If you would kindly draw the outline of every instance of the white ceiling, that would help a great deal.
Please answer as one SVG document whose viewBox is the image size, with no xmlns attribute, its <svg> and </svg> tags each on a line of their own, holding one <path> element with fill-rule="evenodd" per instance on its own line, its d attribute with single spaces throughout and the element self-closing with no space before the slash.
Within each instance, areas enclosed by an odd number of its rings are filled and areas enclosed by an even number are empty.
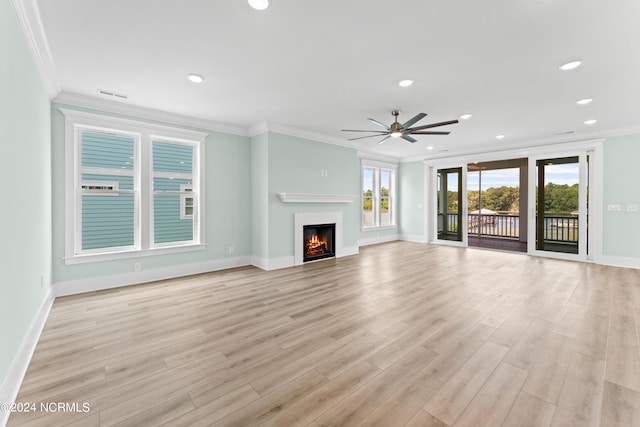
<svg viewBox="0 0 640 427">
<path fill-rule="evenodd" d="M 391 109 L 401 109 L 401 122 L 422 111 L 429 115 L 416 125 L 455 119 L 464 112 L 474 114 L 470 120 L 433 130 L 450 130 L 450 136 L 418 136 L 415 145 L 395 138 L 379 146 L 375 137 L 358 142 L 359 150 L 394 158 L 425 158 L 584 139 L 640 130 L 640 36 L 640 2 L 636 0 L 445 0 L 324 0 L 318 1 L 274 0 L 271 8 L 263 12 L 253 11 L 244 0 L 37 0 L 56 75 L 63 91 L 99 97 L 98 88 L 128 95 L 124 103 L 205 119 L 247 129 L 265 121 L 270 128 L 294 128 L 335 140 L 359 136 L 340 129 L 376 129 L 364 119 L 371 117 L 391 124 Z M 559 71 L 558 66 L 575 58 L 583 61 L 583 66 L 571 71 Z M 187 73 L 199 73 L 207 79 L 200 86 L 187 81 Z M 400 88 L 397 81 L 407 77 L 415 79 L 413 87 Z M 595 101 L 580 107 L 574 102 L 587 96 Z M 585 126 L 586 119 L 598 119 L 595 125 Z"/>
</svg>

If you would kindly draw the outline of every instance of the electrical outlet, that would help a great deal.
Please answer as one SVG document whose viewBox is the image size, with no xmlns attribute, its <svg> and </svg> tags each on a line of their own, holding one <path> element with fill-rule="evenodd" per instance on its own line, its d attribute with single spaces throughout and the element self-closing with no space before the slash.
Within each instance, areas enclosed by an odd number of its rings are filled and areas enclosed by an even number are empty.
<svg viewBox="0 0 640 427">
<path fill-rule="evenodd" d="M 234 246 L 229 246 L 228 249 L 228 253 L 230 254 L 234 254 L 235 251 Z"/>
<path fill-rule="evenodd" d="M 137 262 L 138 263 L 134 263 L 134 272 L 140 272 L 141 270 L 141 263 Z"/>
<path fill-rule="evenodd" d="M 626 211 L 629 212 L 638 212 L 638 205 L 636 204 L 628 204 L 626 207 Z"/>
</svg>

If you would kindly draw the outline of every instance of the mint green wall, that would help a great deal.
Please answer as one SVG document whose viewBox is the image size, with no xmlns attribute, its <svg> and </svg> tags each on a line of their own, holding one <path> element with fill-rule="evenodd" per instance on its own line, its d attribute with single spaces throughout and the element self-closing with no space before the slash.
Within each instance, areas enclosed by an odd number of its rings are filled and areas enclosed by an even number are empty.
<svg viewBox="0 0 640 427">
<path fill-rule="evenodd" d="M 64 265 L 64 200 L 65 196 L 64 165 L 65 128 L 63 115 L 59 110 L 60 105 L 54 103 L 51 108 L 53 157 L 53 281 L 57 282 L 133 272 L 133 262 L 140 262 L 143 270 L 153 269 L 241 256 L 251 256 L 251 147 L 249 138 L 208 131 L 209 135 L 206 140 L 205 174 L 206 178 L 206 250 L 167 255 L 149 256 L 131 259 L 70 265 Z M 234 247 L 234 254 L 229 253 L 229 246 Z M 99 114 L 112 115 L 108 113 L 92 111 Z"/>
<path fill-rule="evenodd" d="M 251 167 L 252 171 L 251 180 L 251 192 L 252 197 L 251 202 L 252 228 L 252 255 L 263 258 L 268 258 L 268 159 L 268 133 L 263 133 L 252 138 L 251 143 Z"/>
<path fill-rule="evenodd" d="M 2 384 L 19 351 L 21 344 L 50 289 L 51 277 L 51 164 L 49 101 L 37 68 L 9 0 L 0 0 L 0 126 L 2 138 L 0 143 L 3 161 L 0 170 L 0 180 L 4 183 L 2 208 L 0 212 L 0 234 L 2 241 L 0 248 L 0 343 L 0 384 Z"/>
<path fill-rule="evenodd" d="M 294 213 L 309 212 L 343 212 L 343 246 L 357 246 L 359 223 L 359 202 L 350 203 L 321 204 L 317 203 L 282 203 L 276 193 L 301 193 L 358 195 L 360 185 L 359 174 L 360 168 L 356 150 L 348 148 L 275 133 L 268 133 L 268 160 L 269 252 L 270 259 L 294 255 L 293 227 Z M 321 177 L 321 170 L 327 171 L 329 176 Z"/>
<path fill-rule="evenodd" d="M 399 165 L 398 179 L 399 195 L 398 212 L 399 210 L 399 233 L 405 235 L 416 236 L 424 236 L 425 232 L 424 228 L 425 222 L 425 202 L 424 198 L 425 188 L 425 164 L 421 161 L 405 163 Z"/>
<path fill-rule="evenodd" d="M 636 258 L 640 258 L 640 212 L 627 212 L 625 207 L 629 204 L 635 204 L 640 208 L 640 168 L 638 168 L 638 159 L 640 159 L 640 133 L 607 139 L 604 144 L 603 208 L 603 255 Z M 621 205 L 621 212 L 611 212 L 606 209 L 609 204 Z"/>
</svg>

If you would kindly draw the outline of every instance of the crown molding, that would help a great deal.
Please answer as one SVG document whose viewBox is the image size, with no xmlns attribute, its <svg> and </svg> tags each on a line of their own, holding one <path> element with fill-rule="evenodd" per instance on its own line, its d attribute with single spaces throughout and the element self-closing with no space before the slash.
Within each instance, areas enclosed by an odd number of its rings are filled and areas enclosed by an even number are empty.
<svg viewBox="0 0 640 427">
<path fill-rule="evenodd" d="M 364 151 L 359 150 L 357 154 L 358 158 L 362 160 L 370 160 L 384 162 L 395 165 L 399 164 L 401 159 L 396 157 L 388 156 L 382 156 L 382 155 Z"/>
<path fill-rule="evenodd" d="M 480 149 L 469 149 L 446 153 L 447 155 L 426 155 L 408 157 L 400 159 L 400 163 L 408 163 L 418 161 L 428 161 L 455 158 L 466 156 L 479 155 L 498 152 L 512 151 L 516 156 L 518 150 L 522 152 L 532 149 L 543 147 L 551 147 L 562 144 L 581 143 L 594 140 L 604 140 L 608 138 L 636 134 L 640 134 L 640 126 L 634 126 L 630 127 L 623 127 L 594 131 L 578 135 L 533 140 L 521 145 L 513 144 L 506 146 L 491 146 Z M 526 155 L 521 153 L 519 155 Z"/>
<path fill-rule="evenodd" d="M 341 146 L 358 150 L 357 149 L 361 146 L 359 144 L 347 141 L 343 139 L 329 136 L 318 133 L 280 124 L 263 121 L 251 127 L 249 133 L 251 137 L 267 132 L 271 132 L 291 136 L 323 143 Z"/>
<path fill-rule="evenodd" d="M 45 90 L 51 100 L 61 92 L 61 85 L 59 80 L 41 19 L 39 10 L 36 0 L 11 0 L 15 14 L 26 38 L 27 44 L 32 53 L 37 67 L 40 73 Z"/>
<path fill-rule="evenodd" d="M 254 137 L 261 134 L 268 132 L 268 128 L 267 123 L 266 121 L 262 121 L 254 125 L 249 128 L 249 136 L 253 138 Z"/>
<path fill-rule="evenodd" d="M 214 121 L 158 110 L 118 101 L 103 99 L 86 95 L 68 92 L 63 92 L 53 99 L 53 102 L 61 104 L 118 114 L 139 119 L 151 120 L 176 125 L 248 137 L 249 133 L 246 129 L 241 127 L 219 123 Z"/>
</svg>

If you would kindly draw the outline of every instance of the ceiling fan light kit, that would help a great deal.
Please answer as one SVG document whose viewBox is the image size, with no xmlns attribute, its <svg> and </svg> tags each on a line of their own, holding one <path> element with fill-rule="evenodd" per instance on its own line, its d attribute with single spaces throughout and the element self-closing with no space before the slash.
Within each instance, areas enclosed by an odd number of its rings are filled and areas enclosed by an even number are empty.
<svg viewBox="0 0 640 427">
<path fill-rule="evenodd" d="M 458 120 L 453 120 L 415 127 L 411 127 L 426 116 L 426 113 L 420 113 L 402 124 L 398 123 L 399 110 L 394 110 L 390 113 L 394 116 L 394 122 L 389 126 L 370 117 L 366 120 L 386 130 L 342 130 L 348 132 L 363 132 L 374 133 L 374 135 L 347 139 L 350 141 L 374 137 L 384 136 L 384 138 L 377 143 L 381 144 L 391 137 L 396 138 L 401 138 L 412 143 L 418 142 L 417 140 L 409 135 L 449 135 L 451 132 L 439 131 L 425 131 L 428 129 L 458 123 Z"/>
<path fill-rule="evenodd" d="M 254 9 L 260 11 L 265 10 L 270 6 L 271 2 L 271 0 L 248 0 L 248 4 Z"/>
</svg>

